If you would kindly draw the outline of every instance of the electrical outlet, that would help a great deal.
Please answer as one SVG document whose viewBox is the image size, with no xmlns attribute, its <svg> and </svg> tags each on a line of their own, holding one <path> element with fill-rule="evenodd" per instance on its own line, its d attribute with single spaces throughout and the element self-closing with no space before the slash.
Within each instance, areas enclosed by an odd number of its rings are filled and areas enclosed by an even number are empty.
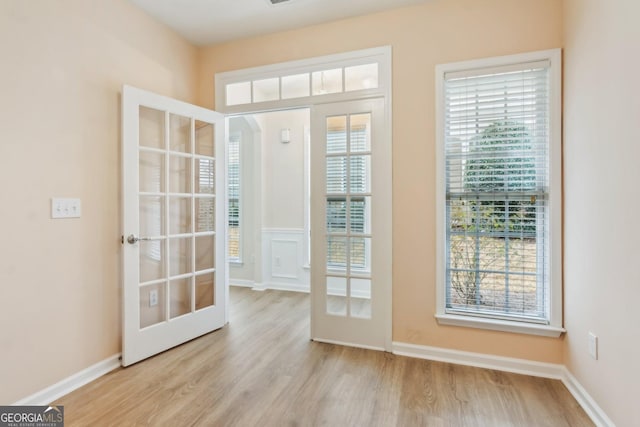
<svg viewBox="0 0 640 427">
<path fill-rule="evenodd" d="M 589 331 L 588 344 L 588 349 L 589 355 L 595 360 L 599 359 L 598 358 L 598 338 L 594 333 L 590 332 Z"/>
<path fill-rule="evenodd" d="M 149 293 L 149 306 L 152 307 L 157 305 L 158 303 L 158 290 L 151 290 Z"/>
</svg>

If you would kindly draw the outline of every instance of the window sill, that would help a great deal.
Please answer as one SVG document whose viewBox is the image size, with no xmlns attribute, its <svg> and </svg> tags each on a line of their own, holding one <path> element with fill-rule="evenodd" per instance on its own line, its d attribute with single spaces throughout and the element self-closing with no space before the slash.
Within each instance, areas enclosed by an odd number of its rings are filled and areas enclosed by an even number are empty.
<svg viewBox="0 0 640 427">
<path fill-rule="evenodd" d="M 437 314 L 435 317 L 440 325 L 458 326 L 499 331 L 534 335 L 557 338 L 566 331 L 564 328 L 546 325 L 495 319 L 482 318 L 449 314 Z"/>
<path fill-rule="evenodd" d="M 229 265 L 232 267 L 241 267 L 245 264 L 243 263 L 245 262 L 237 260 L 239 261 L 229 261 Z"/>
</svg>

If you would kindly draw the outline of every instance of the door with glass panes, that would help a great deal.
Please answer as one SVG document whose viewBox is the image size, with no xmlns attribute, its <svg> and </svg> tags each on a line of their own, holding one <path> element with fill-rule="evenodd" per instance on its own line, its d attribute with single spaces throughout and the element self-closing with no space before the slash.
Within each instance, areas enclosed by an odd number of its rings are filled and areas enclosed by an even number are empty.
<svg viewBox="0 0 640 427">
<path fill-rule="evenodd" d="M 224 115 L 192 105 L 125 85 L 122 92 L 123 224 L 123 343 L 122 364 L 126 366 L 219 328 L 226 323 L 225 270 L 225 147 Z"/>
<path fill-rule="evenodd" d="M 314 106 L 312 110 L 311 166 L 312 292 L 312 340 L 383 350 L 391 350 L 391 174 L 391 142 L 384 128 L 384 99 L 374 99 Z"/>
</svg>

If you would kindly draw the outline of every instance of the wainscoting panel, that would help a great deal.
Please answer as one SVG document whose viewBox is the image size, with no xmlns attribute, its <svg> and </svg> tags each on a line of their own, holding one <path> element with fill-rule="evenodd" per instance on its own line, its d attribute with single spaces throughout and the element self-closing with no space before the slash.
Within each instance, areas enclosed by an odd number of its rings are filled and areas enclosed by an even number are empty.
<svg viewBox="0 0 640 427">
<path fill-rule="evenodd" d="M 304 229 L 281 229 L 269 228 L 262 231 L 263 254 L 263 282 L 259 285 L 266 289 L 276 289 L 305 292 L 309 292 L 310 286 L 309 269 L 304 267 L 307 263 L 304 242 Z"/>
</svg>

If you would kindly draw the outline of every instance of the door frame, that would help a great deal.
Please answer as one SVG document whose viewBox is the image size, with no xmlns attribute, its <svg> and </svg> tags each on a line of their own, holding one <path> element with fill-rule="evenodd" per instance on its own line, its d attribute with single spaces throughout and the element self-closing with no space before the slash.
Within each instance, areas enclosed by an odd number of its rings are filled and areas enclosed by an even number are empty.
<svg viewBox="0 0 640 427">
<path fill-rule="evenodd" d="M 391 45 L 373 48 L 285 62 L 219 73 L 215 74 L 215 107 L 217 111 L 226 115 L 242 115 L 301 108 L 309 108 L 313 116 L 314 106 L 377 98 L 383 99 L 384 109 L 381 135 L 388 147 L 388 153 L 391 163 L 392 143 L 392 50 Z M 282 77 L 291 76 L 301 74 L 310 75 L 308 96 L 289 99 L 281 99 L 282 92 L 279 86 L 277 100 L 257 102 L 253 98 L 253 81 L 276 78 L 280 84 Z M 378 63 L 378 87 L 355 90 L 346 90 L 345 77 L 347 68 L 372 63 Z M 342 91 L 337 93 L 312 95 L 312 73 L 323 71 L 342 68 Z M 385 296 L 384 321 L 385 351 L 392 351 L 392 281 L 390 281 L 382 292 Z M 248 101 L 241 104 L 227 105 L 227 86 L 236 84 L 248 86 L 251 94 Z M 392 278 L 392 241 L 389 253 L 389 269 Z M 392 221 L 392 212 L 389 216 L 388 230 L 391 237 Z M 311 312 L 311 329 L 314 330 L 314 316 Z M 390 189 L 388 203 L 392 203 L 392 189 Z M 391 167 L 389 167 L 389 180 L 393 179 Z M 311 265 L 311 277 L 313 277 L 313 265 Z"/>
</svg>

